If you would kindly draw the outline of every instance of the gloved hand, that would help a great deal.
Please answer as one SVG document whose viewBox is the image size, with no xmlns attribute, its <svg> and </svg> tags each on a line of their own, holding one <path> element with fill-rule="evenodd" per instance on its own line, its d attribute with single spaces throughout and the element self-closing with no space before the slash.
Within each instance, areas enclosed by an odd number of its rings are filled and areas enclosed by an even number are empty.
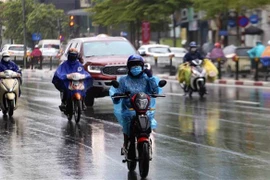
<svg viewBox="0 0 270 180">
<path fill-rule="evenodd" d="M 152 70 L 146 69 L 145 68 L 144 73 L 146 73 L 149 78 L 153 76 L 152 74 Z"/>
</svg>

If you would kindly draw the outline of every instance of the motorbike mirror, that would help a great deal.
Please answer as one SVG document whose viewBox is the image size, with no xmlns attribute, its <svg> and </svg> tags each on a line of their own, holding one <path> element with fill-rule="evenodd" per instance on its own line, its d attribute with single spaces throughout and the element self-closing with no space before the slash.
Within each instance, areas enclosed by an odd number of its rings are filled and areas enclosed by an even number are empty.
<svg viewBox="0 0 270 180">
<path fill-rule="evenodd" d="M 167 83 L 167 81 L 165 80 L 160 80 L 158 84 L 159 87 L 164 87 Z"/>
<path fill-rule="evenodd" d="M 118 88 L 119 86 L 119 82 L 114 80 L 113 81 L 112 79 L 111 84 L 114 88 Z"/>
</svg>

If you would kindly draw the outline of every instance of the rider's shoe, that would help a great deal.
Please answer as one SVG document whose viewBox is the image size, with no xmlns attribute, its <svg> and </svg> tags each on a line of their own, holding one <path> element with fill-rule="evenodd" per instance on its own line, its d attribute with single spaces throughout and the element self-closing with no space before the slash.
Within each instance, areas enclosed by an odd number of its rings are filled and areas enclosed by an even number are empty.
<svg viewBox="0 0 270 180">
<path fill-rule="evenodd" d="M 59 105 L 59 109 L 62 111 L 65 111 L 66 105 L 66 104 L 62 102 L 60 106 Z"/>
</svg>

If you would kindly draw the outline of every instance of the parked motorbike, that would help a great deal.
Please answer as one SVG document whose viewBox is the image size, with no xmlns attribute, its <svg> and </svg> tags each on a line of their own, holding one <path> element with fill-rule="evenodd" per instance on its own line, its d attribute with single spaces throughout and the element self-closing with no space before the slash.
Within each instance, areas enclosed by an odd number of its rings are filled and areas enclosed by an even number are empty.
<svg viewBox="0 0 270 180">
<path fill-rule="evenodd" d="M 194 60 L 192 60 L 190 64 L 191 68 L 191 74 L 189 90 L 189 96 L 192 97 L 192 93 L 194 92 L 198 92 L 201 98 L 206 94 L 206 86 L 205 88 L 206 82 L 206 71 L 205 69 L 201 67 L 202 63 L 202 60 L 196 59 Z"/>
<path fill-rule="evenodd" d="M 130 110 L 135 110 L 136 114 L 133 118 L 131 123 L 131 127 L 130 134 L 127 147 L 121 149 L 121 155 L 124 155 L 123 163 L 127 162 L 127 166 L 130 171 L 134 171 L 136 167 L 138 160 L 139 166 L 140 177 L 144 178 L 148 175 L 149 169 L 149 163 L 152 159 L 152 143 L 150 138 L 151 128 L 151 123 L 147 114 L 147 111 L 152 110 L 149 108 L 150 102 L 150 98 L 153 97 L 153 98 L 160 97 L 165 97 L 164 95 L 154 94 L 146 94 L 142 92 L 135 94 L 132 96 L 128 92 L 124 94 L 111 96 L 114 98 L 130 98 L 131 103 L 132 107 Z M 158 83 L 159 87 L 163 87 L 167 84 L 165 80 L 162 80 Z M 111 82 L 114 88 L 118 88 L 119 84 L 116 80 Z"/>
<path fill-rule="evenodd" d="M 2 72 L 0 72 L 0 105 L 4 116 L 5 115 L 6 116 L 8 112 L 8 114 L 11 118 L 12 117 L 15 109 L 17 109 L 17 103 L 19 95 L 19 91 L 20 83 L 19 78 L 21 78 L 21 74 L 13 71 L 11 70 L 6 70 Z"/>
<path fill-rule="evenodd" d="M 67 75 L 67 78 L 69 81 L 68 89 L 67 94 L 67 100 L 66 107 L 62 109 L 60 107 L 60 110 L 64 112 L 66 114 L 69 121 L 72 120 L 73 115 L 75 120 L 75 121 L 77 124 L 80 120 L 82 111 L 83 95 L 82 96 L 84 89 L 85 91 L 84 82 L 85 76 L 84 74 L 76 73 L 72 73 Z"/>
</svg>

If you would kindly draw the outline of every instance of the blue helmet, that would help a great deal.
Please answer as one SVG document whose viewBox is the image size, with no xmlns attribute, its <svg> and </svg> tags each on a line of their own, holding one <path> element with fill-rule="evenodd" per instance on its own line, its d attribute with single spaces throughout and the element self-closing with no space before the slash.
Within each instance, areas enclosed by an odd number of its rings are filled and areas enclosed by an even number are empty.
<svg viewBox="0 0 270 180">
<path fill-rule="evenodd" d="M 191 41 L 193 42 L 190 42 L 189 47 L 192 47 L 190 48 L 195 47 L 196 49 L 197 45 L 195 41 Z"/>
<path fill-rule="evenodd" d="M 138 66 L 138 65 L 142 66 L 143 69 L 144 65 L 144 59 L 139 55 L 133 55 L 129 56 L 129 57 L 127 61 L 127 66 L 129 71 L 131 67 L 134 66 Z"/>
</svg>

